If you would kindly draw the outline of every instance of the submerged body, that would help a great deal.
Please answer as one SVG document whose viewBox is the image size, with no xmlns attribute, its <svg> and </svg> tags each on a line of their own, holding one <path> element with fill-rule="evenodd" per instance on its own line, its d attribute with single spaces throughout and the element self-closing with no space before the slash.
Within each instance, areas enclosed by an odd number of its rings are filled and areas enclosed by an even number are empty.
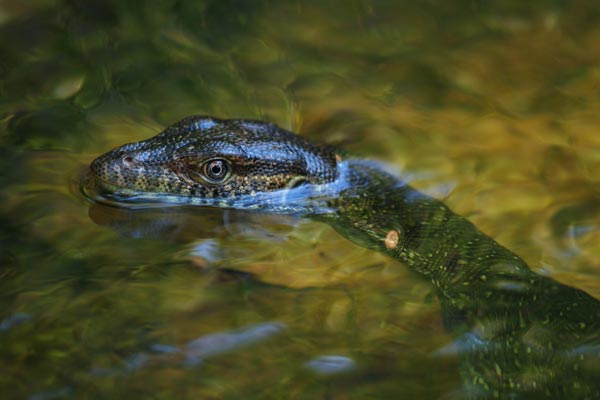
<svg viewBox="0 0 600 400">
<path fill-rule="evenodd" d="M 270 124 L 254 121 L 224 120 L 201 116 L 187 118 L 148 140 L 122 146 L 93 161 L 86 186 L 86 194 L 99 201 L 132 207 L 186 205 L 226 207 L 306 216 L 328 223 L 346 237 L 361 245 L 381 251 L 403 262 L 415 271 L 431 280 L 437 291 L 446 325 L 456 339 L 454 351 L 461 357 L 464 383 L 460 398 L 600 398 L 600 383 L 594 378 L 600 374 L 600 302 L 583 292 L 535 274 L 522 259 L 481 232 L 470 222 L 453 212 L 441 202 L 415 190 L 374 162 L 342 158 L 334 149 L 315 145 L 301 137 Z"/>
</svg>

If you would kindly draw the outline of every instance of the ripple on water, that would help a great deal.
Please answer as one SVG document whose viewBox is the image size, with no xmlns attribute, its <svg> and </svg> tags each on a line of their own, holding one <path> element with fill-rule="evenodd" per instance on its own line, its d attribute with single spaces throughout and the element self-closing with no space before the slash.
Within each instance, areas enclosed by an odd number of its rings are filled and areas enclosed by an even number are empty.
<svg viewBox="0 0 600 400">
<path fill-rule="evenodd" d="M 356 362 L 348 357 L 336 355 L 322 355 L 324 356 L 319 356 L 309 361 L 305 364 L 306 368 L 320 375 L 333 375 L 351 371 L 356 368 Z"/>
</svg>

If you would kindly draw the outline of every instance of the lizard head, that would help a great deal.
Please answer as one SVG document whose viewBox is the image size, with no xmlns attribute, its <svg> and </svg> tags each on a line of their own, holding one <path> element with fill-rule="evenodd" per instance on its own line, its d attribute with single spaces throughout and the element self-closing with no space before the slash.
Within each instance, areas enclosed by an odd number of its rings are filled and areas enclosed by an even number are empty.
<svg viewBox="0 0 600 400">
<path fill-rule="evenodd" d="M 337 168 L 338 159 L 335 152 L 328 147 L 315 145 L 304 138 L 270 123 L 247 120 L 223 120 L 205 116 L 194 116 L 183 119 L 152 138 L 140 142 L 125 144 L 98 157 L 91 164 L 84 189 L 87 196 L 102 202 L 136 205 L 152 203 L 202 205 L 243 208 L 244 199 L 306 186 L 326 184 L 334 181 L 338 175 Z"/>
</svg>

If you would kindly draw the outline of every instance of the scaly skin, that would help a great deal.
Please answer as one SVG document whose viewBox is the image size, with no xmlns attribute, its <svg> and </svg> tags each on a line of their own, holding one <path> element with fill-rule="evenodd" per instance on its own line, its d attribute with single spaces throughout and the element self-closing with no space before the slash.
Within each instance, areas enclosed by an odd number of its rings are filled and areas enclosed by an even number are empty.
<svg viewBox="0 0 600 400">
<path fill-rule="evenodd" d="M 216 204 L 225 201 L 293 186 L 302 182 L 317 184 L 333 182 L 337 176 L 335 154 L 325 148 L 316 146 L 299 136 L 273 125 L 255 121 L 223 120 L 207 117 L 189 117 L 172 126 L 153 138 L 143 141 L 124 145 L 94 160 L 89 169 L 97 189 L 107 195 L 118 196 L 122 202 L 134 196 L 133 202 L 141 202 L 135 195 L 141 195 L 144 201 L 161 201 L 166 195 L 170 202 L 188 203 L 205 200 Z M 228 160 L 232 167 L 230 179 L 218 185 L 202 180 L 201 167 L 203 162 L 216 157 Z"/>
<path fill-rule="evenodd" d="M 328 223 L 350 240 L 394 257 L 431 281 L 437 290 L 446 326 L 456 338 L 454 350 L 461 359 L 461 372 L 465 381 L 458 398 L 600 398 L 600 302 L 583 292 L 535 274 L 522 259 L 481 232 L 470 222 L 454 213 L 441 202 L 425 195 L 405 184 L 376 163 L 363 160 L 343 160 L 334 149 L 314 145 L 301 137 L 272 125 L 255 121 L 221 120 L 208 117 L 189 117 L 149 140 L 123 146 L 101 156 L 92 163 L 87 184 L 87 194 L 97 200 L 133 207 L 143 205 L 197 205 L 254 209 L 270 212 L 302 215 Z M 215 160 L 224 160 L 228 172 L 221 183 L 207 179 L 205 167 Z M 391 232 L 398 236 L 397 244 L 385 240 Z"/>
</svg>

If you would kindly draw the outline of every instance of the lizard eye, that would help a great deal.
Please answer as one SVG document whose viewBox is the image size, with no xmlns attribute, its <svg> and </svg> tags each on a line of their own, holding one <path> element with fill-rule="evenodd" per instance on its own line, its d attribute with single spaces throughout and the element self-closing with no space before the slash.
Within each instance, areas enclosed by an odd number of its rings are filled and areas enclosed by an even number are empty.
<svg viewBox="0 0 600 400">
<path fill-rule="evenodd" d="M 208 183 L 217 184 L 223 182 L 229 178 L 231 169 L 230 164 L 227 160 L 220 158 L 214 158 L 206 161 L 202 164 L 201 169 L 203 177 Z"/>
</svg>

